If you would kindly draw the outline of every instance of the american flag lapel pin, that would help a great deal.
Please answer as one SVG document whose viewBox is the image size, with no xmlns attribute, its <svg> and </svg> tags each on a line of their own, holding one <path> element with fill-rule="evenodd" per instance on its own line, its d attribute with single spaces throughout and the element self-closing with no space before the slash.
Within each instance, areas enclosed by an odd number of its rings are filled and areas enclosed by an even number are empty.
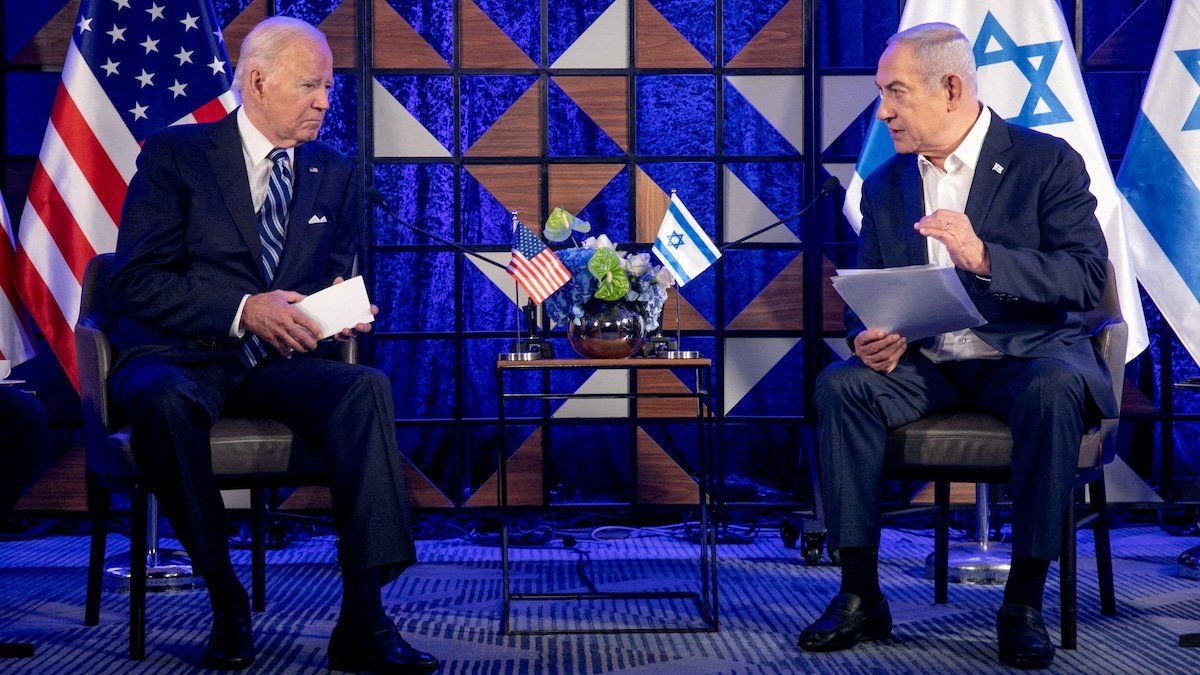
<svg viewBox="0 0 1200 675">
<path fill-rule="evenodd" d="M 314 166 L 310 166 L 309 168 L 309 172 L 315 174 L 319 173 L 319 169 L 318 168 Z"/>
<path fill-rule="evenodd" d="M 998 163 L 994 163 L 992 170 L 999 175 L 1002 175 L 1005 169 L 1005 168 Z"/>
</svg>

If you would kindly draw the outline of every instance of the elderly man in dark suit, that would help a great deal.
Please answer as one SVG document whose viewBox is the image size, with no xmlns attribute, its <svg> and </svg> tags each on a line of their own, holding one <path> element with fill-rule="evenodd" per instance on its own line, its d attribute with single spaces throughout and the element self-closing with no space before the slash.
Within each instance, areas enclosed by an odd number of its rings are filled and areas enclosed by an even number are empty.
<svg viewBox="0 0 1200 675">
<path fill-rule="evenodd" d="M 243 107 L 216 124 L 172 127 L 146 140 L 123 208 L 112 291 L 120 317 L 114 340 L 119 355 L 110 390 L 132 425 L 131 446 L 164 510 L 208 588 L 215 619 L 204 656 L 212 668 L 245 668 L 254 658 L 247 597 L 230 564 L 223 504 L 212 475 L 208 432 L 223 411 L 276 418 L 324 452 L 330 476 L 343 586 L 342 609 L 328 646 L 331 668 L 423 673 L 437 669 L 438 661 L 406 644 L 382 609 L 380 587 L 415 559 L 389 383 L 381 372 L 325 358 L 319 325 L 295 307 L 296 302 L 351 273 L 361 225 L 355 170 L 349 161 L 315 139 L 328 108 L 333 62 L 324 34 L 302 21 L 277 16 L 255 26 L 243 42 L 234 82 Z M 370 328 L 360 323 L 341 332 L 340 340 Z"/>
<path fill-rule="evenodd" d="M 1020 667 L 1047 667 L 1055 655 L 1040 613 L 1048 565 L 1060 552 L 1060 539 L 1085 421 L 1117 413 L 1108 376 L 1090 344 L 1080 313 L 1095 307 L 1103 293 L 1107 252 L 1083 160 L 1062 140 L 1006 123 L 977 99 L 972 45 L 955 26 L 925 23 L 892 36 L 879 62 L 876 80 L 881 96 L 876 118 L 886 123 L 898 153 L 865 180 L 858 267 L 877 268 L 933 263 L 954 267 L 987 324 L 908 345 L 902 337 L 865 326 L 850 312 L 847 317 L 854 357 L 825 369 L 818 380 L 815 400 L 819 418 L 822 479 L 831 543 L 841 551 L 842 587 L 823 615 L 800 634 L 799 645 L 810 652 L 842 649 L 891 634 L 891 614 L 878 582 L 879 504 L 886 431 L 948 407 L 972 407 L 1011 422 L 1013 433 L 1013 561 L 997 623 L 1000 661 Z"/>
</svg>

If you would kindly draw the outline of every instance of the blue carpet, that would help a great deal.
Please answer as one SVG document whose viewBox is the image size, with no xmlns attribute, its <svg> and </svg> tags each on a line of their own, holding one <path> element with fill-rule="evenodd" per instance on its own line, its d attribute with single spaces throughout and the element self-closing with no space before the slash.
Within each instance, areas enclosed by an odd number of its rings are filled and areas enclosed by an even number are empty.
<svg viewBox="0 0 1200 675">
<path fill-rule="evenodd" d="M 996 661 L 993 621 L 1001 596 L 1001 587 L 951 586 L 948 605 L 932 605 L 932 584 L 923 578 L 923 560 L 933 546 L 928 532 L 886 530 L 881 577 L 897 622 L 891 640 L 836 654 L 812 655 L 797 651 L 795 637 L 837 591 L 837 568 L 807 568 L 798 551 L 783 547 L 776 536 L 764 535 L 750 545 L 722 545 L 719 577 L 721 630 L 717 633 L 499 637 L 500 579 L 497 550 L 456 541 L 418 542 L 421 561 L 385 590 L 385 605 L 413 644 L 444 659 L 443 673 L 614 673 L 649 675 L 690 673 L 980 673 L 1004 671 Z M 126 595 L 104 593 L 100 626 L 82 626 L 87 540 L 83 537 L 57 536 L 0 543 L 0 639 L 34 641 L 38 652 L 34 659 L 0 661 L 0 671 L 47 673 L 195 673 L 210 620 L 204 591 L 152 595 L 148 602 L 147 660 L 127 662 Z M 1177 553 L 1199 542 L 1196 538 L 1170 538 L 1154 528 L 1129 528 L 1113 531 L 1119 617 L 1099 616 L 1094 555 L 1089 531 L 1079 537 L 1079 650 L 1057 653 L 1054 673 L 1200 673 L 1200 651 L 1177 648 L 1178 634 L 1200 630 L 1200 582 L 1174 577 Z M 253 619 L 259 658 L 252 672 L 273 673 L 326 672 L 326 642 L 337 616 L 339 592 L 333 539 L 319 536 L 268 554 L 268 609 Z M 671 538 L 648 536 L 619 541 L 579 543 L 588 556 L 587 575 L 601 590 L 686 590 L 697 588 L 696 547 Z M 658 626 L 696 623 L 695 607 L 680 602 L 609 601 L 582 603 L 520 603 L 512 616 L 515 627 Z M 584 590 L 574 568 L 580 555 L 567 549 L 521 549 L 514 554 L 514 591 Z M 1058 640 L 1058 577 L 1054 566 L 1045 603 L 1053 640 Z M 237 551 L 234 560 L 244 581 L 249 579 L 249 553 Z M 110 538 L 109 554 L 127 548 L 122 537 Z"/>
</svg>

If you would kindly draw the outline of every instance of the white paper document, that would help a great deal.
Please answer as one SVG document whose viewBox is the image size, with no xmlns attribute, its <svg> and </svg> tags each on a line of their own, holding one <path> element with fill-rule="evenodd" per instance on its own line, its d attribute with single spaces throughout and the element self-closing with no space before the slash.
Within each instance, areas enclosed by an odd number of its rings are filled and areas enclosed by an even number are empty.
<svg viewBox="0 0 1200 675">
<path fill-rule="evenodd" d="M 353 327 L 360 323 L 372 323 L 374 318 L 370 310 L 370 303 L 362 276 L 356 276 L 308 296 L 295 306 L 316 320 L 321 325 L 322 333 L 319 337 L 323 339 L 338 333 L 346 328 Z"/>
<path fill-rule="evenodd" d="M 967 293 L 954 268 L 930 265 L 893 268 L 838 270 L 838 275 L 832 278 L 833 287 L 867 327 L 901 334 L 908 340 L 917 340 L 947 332 L 980 326 L 986 322 Z"/>
</svg>

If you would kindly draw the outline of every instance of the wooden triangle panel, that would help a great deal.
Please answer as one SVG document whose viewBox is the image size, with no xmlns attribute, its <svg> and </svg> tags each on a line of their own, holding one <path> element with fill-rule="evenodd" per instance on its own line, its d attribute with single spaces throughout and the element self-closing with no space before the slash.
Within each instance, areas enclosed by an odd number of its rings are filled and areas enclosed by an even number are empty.
<svg viewBox="0 0 1200 675">
<path fill-rule="evenodd" d="M 267 0 L 253 0 L 241 13 L 222 30 L 222 36 L 230 61 L 231 66 L 236 65 L 239 55 L 241 43 L 252 28 L 266 17 Z"/>
<path fill-rule="evenodd" d="M 537 67 L 525 52 L 480 8 L 471 0 L 460 0 L 461 28 L 460 56 L 462 68 L 499 68 L 532 69 Z"/>
<path fill-rule="evenodd" d="M 679 299 L 679 329 L 684 330 L 713 330 L 713 326 L 685 297 L 680 294 Z M 661 320 L 662 332 L 667 333 L 673 333 L 676 327 L 676 309 L 675 294 L 679 292 L 678 288 L 674 286 L 667 291 L 667 299 L 664 305 Z"/>
<path fill-rule="evenodd" d="M 404 476 L 410 506 L 422 508 L 450 508 L 454 506 L 450 499 L 444 494 L 402 453 Z M 332 499 L 329 489 L 324 486 L 305 486 L 297 489 L 281 504 L 280 509 L 288 510 L 328 509 L 332 507 Z"/>
<path fill-rule="evenodd" d="M 647 0 L 636 0 L 636 38 L 635 51 L 636 65 L 640 68 L 711 68 L 712 64 Z"/>
<path fill-rule="evenodd" d="M 536 165 L 466 165 L 467 171 L 509 211 L 517 211 L 522 222 L 536 233 L 540 233 L 544 217 L 540 210 L 540 168 Z"/>
<path fill-rule="evenodd" d="M 950 482 L 950 505 L 976 504 L 976 498 L 975 483 Z M 910 504 L 917 505 L 935 505 L 935 485 L 932 481 L 922 487 L 910 500 Z"/>
<path fill-rule="evenodd" d="M 542 491 L 542 430 L 539 426 L 507 460 L 508 494 L 508 505 L 513 506 L 543 506 Z M 497 507 L 498 476 L 494 474 L 465 502 L 464 507 Z"/>
<path fill-rule="evenodd" d="M 845 329 L 844 313 L 845 307 L 845 300 L 833 289 L 832 278 L 836 273 L 836 268 L 832 261 L 823 256 L 822 261 L 823 266 L 822 273 L 822 328 L 824 332 L 839 332 Z"/>
<path fill-rule="evenodd" d="M 601 192 L 625 165 L 621 164 L 557 164 L 549 166 L 549 208 L 561 207 L 574 214 L 578 214 Z"/>
<path fill-rule="evenodd" d="M 628 78 L 623 76 L 558 76 L 553 79 L 588 116 L 623 150 L 628 152 Z"/>
<path fill-rule="evenodd" d="M 61 67 L 64 63 L 68 45 L 74 34 L 81 0 L 70 0 L 67 4 L 57 13 L 13 56 L 10 63 Z"/>
<path fill-rule="evenodd" d="M 14 507 L 14 511 L 62 511 L 87 512 L 88 508 L 85 489 L 86 479 L 86 450 L 81 447 L 72 447 L 38 480 L 26 490 Z"/>
<path fill-rule="evenodd" d="M 803 254 L 797 254 L 795 258 L 756 296 L 727 327 L 733 330 L 798 330 L 803 328 Z"/>
<path fill-rule="evenodd" d="M 636 171 L 635 184 L 636 227 L 636 243 L 651 243 L 655 240 L 663 219 L 667 212 L 671 197 L 648 175 L 639 167 Z"/>
<path fill-rule="evenodd" d="M 541 116 L 540 83 L 534 83 L 508 110 L 504 112 L 480 138 L 467 150 L 466 157 L 538 157 L 541 153 Z"/>
<path fill-rule="evenodd" d="M 670 370 L 637 370 L 637 390 L 639 394 L 689 394 L 693 392 Z M 637 399 L 637 414 L 639 418 L 694 417 L 696 413 L 696 400 L 680 399 L 648 399 Z"/>
<path fill-rule="evenodd" d="M 447 69 L 450 67 L 443 58 L 411 25 L 408 21 L 391 7 L 386 0 L 374 0 L 373 17 L 373 60 L 375 68 L 406 68 Z"/>
<path fill-rule="evenodd" d="M 637 429 L 637 496 L 640 504 L 697 504 L 699 497 L 697 483 L 670 455 L 641 428 Z"/>
<path fill-rule="evenodd" d="M 356 38 L 357 16 L 356 6 L 357 0 L 343 0 L 340 5 L 336 8 L 319 24 L 318 28 L 325 33 L 333 56 L 333 68 L 354 68 L 357 63 L 358 46 Z"/>
<path fill-rule="evenodd" d="M 804 27 L 804 0 L 789 0 L 743 48 L 726 66 L 730 68 L 799 68 L 804 66 L 805 58 Z"/>
</svg>

